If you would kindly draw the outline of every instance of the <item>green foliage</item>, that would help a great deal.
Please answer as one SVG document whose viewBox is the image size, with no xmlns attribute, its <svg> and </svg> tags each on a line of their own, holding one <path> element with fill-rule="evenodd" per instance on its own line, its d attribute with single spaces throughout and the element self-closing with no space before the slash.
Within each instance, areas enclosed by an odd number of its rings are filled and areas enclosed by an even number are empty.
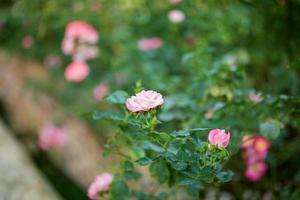
<svg viewBox="0 0 300 200">
<path fill-rule="evenodd" d="M 154 166 L 159 162 L 166 174 L 158 177 L 157 172 L 152 173 L 156 180 L 164 183 L 164 187 L 173 186 L 185 187 L 192 196 L 199 197 L 199 190 L 206 188 L 207 184 L 225 182 L 232 178 L 231 172 L 223 169 L 224 165 L 238 174 L 228 188 L 225 183 L 218 185 L 220 189 L 228 191 L 234 195 L 236 199 L 242 199 L 244 191 L 253 190 L 263 198 L 264 192 L 269 191 L 280 199 L 299 199 L 299 162 L 300 88 L 299 74 L 300 36 L 300 0 L 271 0 L 257 1 L 249 0 L 205 1 L 185 0 L 178 4 L 171 4 L 167 1 L 139 0 L 89 0 L 85 1 L 55 0 L 40 1 L 36 0 L 24 0 L 8 1 L 0 2 L 0 46 L 7 51 L 16 53 L 42 61 L 50 54 L 58 55 L 62 60 L 61 68 L 48 69 L 52 80 L 45 84 L 35 80 L 29 85 L 32 89 L 46 91 L 64 105 L 64 111 L 57 111 L 59 116 L 63 113 L 96 110 L 93 114 L 94 121 L 89 121 L 94 128 L 109 138 L 104 154 L 115 153 L 120 154 L 131 164 L 121 165 L 121 174 L 118 181 L 136 181 L 140 176 L 134 169 L 134 165 Z M 61 53 L 61 43 L 66 25 L 73 20 L 84 20 L 93 25 L 100 33 L 100 40 L 98 46 L 100 53 L 96 59 L 88 62 L 91 72 L 86 80 L 78 84 L 66 83 L 62 73 L 71 59 Z M 242 163 L 239 151 L 240 139 L 247 134 L 261 134 L 273 141 L 267 160 L 268 172 L 260 182 L 251 185 L 243 179 L 245 167 Z M 124 111 L 124 103 L 128 95 L 125 91 L 130 91 L 136 82 L 135 93 L 145 88 L 160 91 L 164 96 L 164 104 L 158 113 L 141 113 L 136 115 Z M 207 145 L 207 132 L 216 126 L 231 131 L 231 141 L 228 152 Z M 146 52 L 138 49 L 137 42 L 144 37 L 160 37 L 163 41 L 162 48 Z M 111 91 L 116 91 L 101 102 L 91 101 L 93 89 L 100 82 L 107 82 Z M 168 20 L 168 12 L 175 9 L 182 10 L 187 18 L 181 23 L 174 24 Z M 164 194 L 155 196 L 132 188 L 127 196 L 134 196 L 140 199 L 163 199 Z M 35 39 L 32 48 L 26 50 L 20 46 L 25 35 L 30 35 Z M 261 95 L 262 99 L 259 103 L 251 101 L 248 95 L 253 93 Z M 100 8 L 92 10 L 93 3 L 100 3 Z M 120 148 L 128 148 L 127 155 L 121 152 Z M 102 120 L 108 120 L 114 123 L 106 123 Z"/>
</svg>

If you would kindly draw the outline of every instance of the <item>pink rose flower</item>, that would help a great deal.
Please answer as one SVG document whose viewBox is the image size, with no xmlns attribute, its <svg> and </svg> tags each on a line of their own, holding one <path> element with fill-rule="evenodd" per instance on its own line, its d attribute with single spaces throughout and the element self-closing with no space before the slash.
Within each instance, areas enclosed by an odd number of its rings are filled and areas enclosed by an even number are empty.
<svg viewBox="0 0 300 200">
<path fill-rule="evenodd" d="M 96 101 L 100 101 L 107 95 L 109 87 L 108 86 L 106 83 L 102 83 L 98 85 L 93 91 L 93 96 Z"/>
<path fill-rule="evenodd" d="M 148 51 L 160 48 L 163 44 L 162 40 L 160 38 L 156 37 L 151 37 L 153 38 L 146 38 L 142 39 L 138 42 L 138 46 L 141 50 L 146 51 Z"/>
<path fill-rule="evenodd" d="M 250 101 L 254 103 L 258 103 L 262 101 L 263 100 L 263 96 L 262 98 L 261 94 L 250 93 L 249 96 Z"/>
<path fill-rule="evenodd" d="M 185 18 L 185 15 L 182 11 L 178 10 L 173 10 L 169 12 L 168 15 L 169 20 L 174 23 L 178 23 L 182 22 Z"/>
<path fill-rule="evenodd" d="M 168 1 L 172 4 L 177 4 L 182 2 L 184 0 L 170 0 Z"/>
<path fill-rule="evenodd" d="M 255 182 L 260 180 L 262 176 L 266 173 L 268 166 L 263 162 L 258 162 L 256 163 L 255 163 L 251 165 L 249 165 L 245 173 L 245 177 L 250 181 Z"/>
<path fill-rule="evenodd" d="M 68 81 L 75 82 L 80 82 L 86 78 L 86 77 L 89 73 L 89 67 L 84 61 L 80 60 L 75 60 L 70 64 L 69 64 L 65 70 L 65 77 Z"/>
<path fill-rule="evenodd" d="M 150 90 L 146 91 L 144 90 L 140 92 L 126 100 L 126 106 L 129 111 L 134 112 L 147 111 L 163 104 L 164 102 L 162 95 L 160 93 Z"/>
<path fill-rule="evenodd" d="M 27 49 L 32 47 L 34 42 L 34 40 L 32 36 L 30 35 L 28 35 L 24 37 L 22 41 L 22 47 Z"/>
<path fill-rule="evenodd" d="M 86 43 L 87 44 L 94 44 L 98 41 L 99 37 L 97 30 L 89 24 L 84 21 L 73 21 L 68 24 L 65 31 L 65 35 L 63 40 L 62 47 L 63 52 L 67 55 L 70 55 L 75 53 L 78 46 L 79 45 Z"/>
<path fill-rule="evenodd" d="M 65 137 L 64 130 L 58 127 L 57 127 L 51 123 L 47 123 L 49 124 L 44 125 L 39 134 L 38 143 L 38 145 L 41 149 L 46 150 L 51 149 L 49 148 L 62 147 L 65 143 Z"/>
<path fill-rule="evenodd" d="M 88 189 L 88 193 L 87 194 L 90 199 L 96 199 L 98 198 L 100 193 L 103 192 L 108 191 L 109 189 L 109 187 L 113 180 L 113 176 L 109 173 L 103 173 L 103 174 L 96 176 L 94 180 L 90 185 Z"/>
<path fill-rule="evenodd" d="M 209 132 L 209 134 L 208 139 L 210 143 L 210 144 L 218 146 L 220 148 L 226 148 L 228 146 L 230 138 L 230 132 L 226 133 L 225 130 L 218 129 L 214 129 Z"/>
</svg>

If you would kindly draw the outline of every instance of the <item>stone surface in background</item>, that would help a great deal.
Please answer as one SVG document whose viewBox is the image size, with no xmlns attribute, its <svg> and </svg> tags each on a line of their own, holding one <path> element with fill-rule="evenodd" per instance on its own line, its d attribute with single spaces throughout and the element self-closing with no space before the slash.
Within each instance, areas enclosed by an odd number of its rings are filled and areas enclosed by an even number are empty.
<svg viewBox="0 0 300 200">
<path fill-rule="evenodd" d="M 62 200 L 54 191 L 34 166 L 30 159 L 26 154 L 26 150 L 15 140 L 12 133 L 6 128 L 0 119 L 0 200 Z"/>
</svg>

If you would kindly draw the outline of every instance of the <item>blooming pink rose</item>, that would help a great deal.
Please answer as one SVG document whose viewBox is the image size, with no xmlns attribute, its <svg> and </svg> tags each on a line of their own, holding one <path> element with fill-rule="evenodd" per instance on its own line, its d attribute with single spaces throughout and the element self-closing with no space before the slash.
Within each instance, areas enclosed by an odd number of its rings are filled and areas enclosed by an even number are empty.
<svg viewBox="0 0 300 200">
<path fill-rule="evenodd" d="M 113 180 L 113 176 L 109 173 L 103 173 L 103 174 L 96 176 L 94 180 L 90 185 L 88 189 L 88 193 L 87 194 L 90 199 L 97 199 L 100 193 L 103 192 L 107 191 L 109 188 L 109 187 Z"/>
<path fill-rule="evenodd" d="M 84 21 L 73 21 L 68 24 L 65 31 L 65 34 L 62 45 L 62 49 L 65 54 L 70 55 L 75 53 L 77 49 L 78 45 L 85 44 L 83 43 L 90 44 L 94 44 L 98 41 L 99 37 L 97 30 L 89 24 Z"/>
<path fill-rule="evenodd" d="M 261 94 L 250 93 L 249 96 L 250 101 L 252 101 L 254 103 L 258 103 L 262 101 L 263 100 L 263 96 L 262 98 Z"/>
<path fill-rule="evenodd" d="M 163 104 L 164 102 L 163 98 L 161 94 L 151 90 L 146 91 L 144 90 L 140 92 L 126 100 L 126 106 L 129 111 L 134 112 L 147 111 Z"/>
<path fill-rule="evenodd" d="M 220 148 L 226 148 L 228 146 L 230 138 L 230 132 L 226 133 L 225 130 L 218 129 L 214 129 L 209 132 L 209 134 L 208 139 L 210 143 L 210 144 L 215 145 L 216 145 Z"/>
<path fill-rule="evenodd" d="M 182 2 L 184 0 L 170 0 L 168 1 L 172 4 L 177 4 Z"/>
<path fill-rule="evenodd" d="M 65 77 L 68 81 L 75 82 L 79 82 L 86 78 L 86 77 L 89 73 L 89 67 L 84 61 L 80 60 L 75 60 L 70 64 L 69 64 L 65 70 Z"/>
<path fill-rule="evenodd" d="M 163 44 L 162 40 L 160 38 L 156 37 L 151 37 L 153 38 L 146 38 L 142 39 L 138 42 L 138 46 L 141 50 L 146 51 L 148 51 L 160 48 Z"/>
<path fill-rule="evenodd" d="M 30 35 L 28 35 L 24 37 L 22 41 L 22 47 L 27 49 L 32 47 L 32 46 L 34 42 L 34 40 L 32 36 Z"/>
<path fill-rule="evenodd" d="M 49 148 L 59 147 L 63 146 L 65 143 L 65 137 L 64 130 L 58 127 L 57 127 L 51 123 L 47 123 L 49 124 L 44 125 L 39 134 L 38 143 L 38 145 L 41 149 L 46 150 L 51 149 Z"/>
<path fill-rule="evenodd" d="M 178 10 L 173 10 L 169 12 L 168 15 L 169 20 L 174 23 L 178 23 L 182 22 L 185 18 L 185 15 L 182 11 Z"/>
<path fill-rule="evenodd" d="M 108 86 L 106 83 L 102 83 L 98 85 L 93 91 L 93 96 L 96 101 L 101 101 L 105 96 L 108 92 L 109 87 Z"/>
<path fill-rule="evenodd" d="M 258 162 L 256 163 L 255 163 L 251 165 L 249 165 L 245 173 L 245 177 L 249 180 L 255 182 L 260 180 L 262 176 L 266 173 L 268 166 L 263 162 Z"/>
</svg>

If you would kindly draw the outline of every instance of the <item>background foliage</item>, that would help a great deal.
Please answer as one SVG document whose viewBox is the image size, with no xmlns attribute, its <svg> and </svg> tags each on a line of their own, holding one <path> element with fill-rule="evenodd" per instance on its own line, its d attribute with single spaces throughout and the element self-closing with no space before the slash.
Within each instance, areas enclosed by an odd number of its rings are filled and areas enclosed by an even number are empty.
<svg viewBox="0 0 300 200">
<path fill-rule="evenodd" d="M 101 82 L 106 81 L 110 87 L 110 91 L 123 90 L 131 93 L 136 82 L 141 81 L 144 88 L 160 91 L 166 99 L 158 118 L 165 126 L 158 128 L 168 132 L 198 127 L 225 128 L 233 134 L 229 150 L 232 156 L 225 167 L 235 172 L 234 181 L 221 185 L 218 189 L 230 192 L 239 200 L 248 190 L 255 191 L 255 195 L 262 196 L 269 192 L 279 199 L 300 199 L 299 184 L 300 180 L 299 161 L 300 143 L 299 126 L 299 94 L 300 1 L 296 0 L 239 0 L 218 0 L 206 1 L 186 0 L 178 4 L 171 4 L 167 1 L 139 0 L 89 0 L 85 1 L 55 0 L 40 1 L 36 0 L 5 0 L 0 2 L 0 47 L 10 52 L 19 54 L 25 57 L 36 59 L 42 62 L 50 53 L 62 57 L 61 67 L 49 69 L 53 82 L 32 81 L 29 86 L 49 93 L 65 105 L 65 110 L 58 113 L 100 110 L 110 110 L 115 108 L 105 101 L 97 103 L 91 98 L 93 88 Z M 64 80 L 63 71 L 66 65 L 70 62 L 70 58 L 62 54 L 61 47 L 65 27 L 70 21 L 79 19 L 86 21 L 96 27 L 100 34 L 99 48 L 100 53 L 97 59 L 89 61 L 91 72 L 86 80 L 78 84 L 68 83 Z M 253 184 L 246 181 L 243 175 L 244 168 L 239 150 L 239 142 L 244 134 L 265 134 L 273 143 L 267 159 L 269 171 L 261 181 Z M 160 37 L 164 43 L 162 48 L 147 53 L 138 49 L 137 42 L 143 37 Z M 169 21 L 167 15 L 172 9 L 181 9 L 187 17 L 183 22 L 176 24 Z M 106 130 L 107 137 L 115 130 L 113 124 L 86 119 L 98 130 Z M 26 50 L 20 46 L 25 35 L 30 35 L 35 39 L 32 48 Z M 248 100 L 251 92 L 261 92 L 264 99 L 256 104 Z M 121 82 L 118 77 L 122 77 Z"/>
</svg>

